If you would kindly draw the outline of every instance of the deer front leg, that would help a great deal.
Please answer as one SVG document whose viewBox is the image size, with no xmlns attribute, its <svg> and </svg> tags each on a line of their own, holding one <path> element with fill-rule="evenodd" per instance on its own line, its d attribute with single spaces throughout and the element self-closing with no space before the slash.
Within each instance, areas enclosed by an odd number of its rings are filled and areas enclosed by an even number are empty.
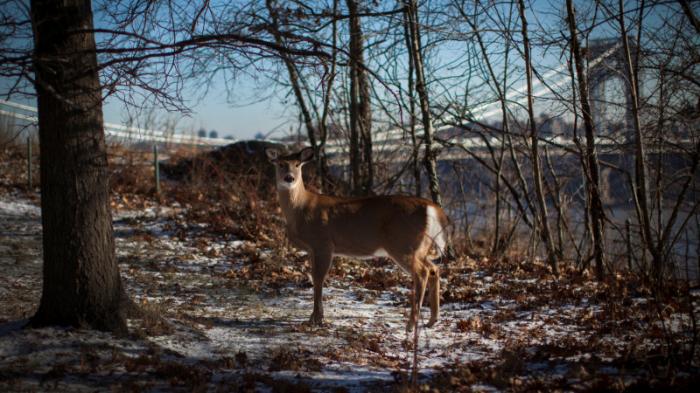
<svg viewBox="0 0 700 393">
<path fill-rule="evenodd" d="M 430 262 L 426 262 L 429 268 L 429 276 L 428 280 L 429 284 L 429 290 L 428 299 L 429 297 L 431 316 L 429 321 L 426 325 L 426 327 L 432 327 L 437 321 L 439 316 L 440 300 L 440 281 L 439 268 Z"/>
<path fill-rule="evenodd" d="M 416 263 L 414 268 L 413 279 L 414 287 L 411 311 L 409 320 L 407 326 L 407 331 L 411 333 L 420 316 L 420 311 L 424 298 L 426 288 L 428 281 L 428 270 L 421 264 Z"/>
<path fill-rule="evenodd" d="M 312 267 L 312 276 L 314 295 L 314 307 L 309 322 L 312 325 L 321 325 L 324 319 L 322 299 L 322 294 L 323 284 L 330 268 L 332 260 L 332 252 L 329 250 L 316 250 L 313 252 Z"/>
</svg>

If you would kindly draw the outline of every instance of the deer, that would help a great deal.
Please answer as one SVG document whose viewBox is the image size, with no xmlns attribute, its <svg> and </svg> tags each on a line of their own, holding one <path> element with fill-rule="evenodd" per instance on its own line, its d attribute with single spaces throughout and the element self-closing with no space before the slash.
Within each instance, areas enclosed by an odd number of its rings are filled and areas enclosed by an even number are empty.
<svg viewBox="0 0 700 393">
<path fill-rule="evenodd" d="M 425 327 L 431 327 L 438 321 L 440 302 L 440 269 L 431 261 L 437 252 L 438 256 L 445 255 L 448 239 L 448 218 L 442 208 L 429 200 L 408 196 L 396 196 L 344 197 L 324 195 L 306 189 L 302 175 L 302 167 L 314 159 L 314 148 L 308 147 L 296 153 L 282 156 L 279 150 L 272 148 L 266 150 L 267 159 L 275 166 L 277 195 L 286 224 L 286 233 L 291 244 L 308 252 L 311 262 L 311 275 L 314 305 L 309 321 L 312 326 L 324 324 L 322 295 L 323 285 L 335 256 L 365 259 L 388 257 L 413 278 L 413 305 L 406 329 L 410 332 L 418 321 L 427 286 L 431 317 Z"/>
</svg>

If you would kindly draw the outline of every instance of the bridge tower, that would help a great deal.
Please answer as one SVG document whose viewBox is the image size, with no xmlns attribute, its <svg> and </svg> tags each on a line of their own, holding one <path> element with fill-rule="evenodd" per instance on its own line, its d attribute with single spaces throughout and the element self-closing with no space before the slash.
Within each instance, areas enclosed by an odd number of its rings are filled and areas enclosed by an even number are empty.
<svg viewBox="0 0 700 393">
<path fill-rule="evenodd" d="M 585 50 L 587 54 L 587 68 L 589 79 L 590 98 L 592 110 L 592 115 L 597 135 L 619 135 L 628 136 L 632 126 L 632 105 L 630 89 L 630 85 L 627 81 L 626 63 L 624 47 L 621 39 L 617 38 L 591 39 L 588 46 Z M 632 37 L 628 38 L 633 63 L 636 63 L 637 48 Z M 610 87 L 618 87 L 613 92 Z M 640 79 L 640 91 L 641 89 L 641 76 Z"/>
</svg>

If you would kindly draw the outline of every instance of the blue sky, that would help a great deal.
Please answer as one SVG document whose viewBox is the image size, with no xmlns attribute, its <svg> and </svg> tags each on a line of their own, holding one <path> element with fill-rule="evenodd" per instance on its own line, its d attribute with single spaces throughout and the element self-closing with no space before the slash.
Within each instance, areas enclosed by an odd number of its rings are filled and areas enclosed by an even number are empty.
<svg viewBox="0 0 700 393">
<path fill-rule="evenodd" d="M 236 98 L 235 102 L 229 102 L 224 82 L 212 83 L 206 95 L 193 91 L 185 90 L 187 102 L 192 111 L 191 115 L 185 116 L 180 113 L 166 113 L 162 110 L 159 116 L 161 120 L 168 116 L 181 119 L 178 124 L 182 131 L 195 131 L 203 127 L 206 131 L 217 130 L 219 137 L 230 136 L 241 139 L 254 137 L 257 133 L 282 135 L 289 132 L 290 126 L 296 130 L 297 124 L 296 110 L 293 99 L 288 99 L 286 104 L 282 104 L 282 92 L 273 93 L 263 89 L 269 89 L 269 85 L 265 87 L 253 81 L 254 77 L 242 75 L 232 88 Z M 554 28 L 561 28 L 558 15 L 563 5 L 563 1 L 551 0 L 537 0 L 532 3 L 541 21 L 547 24 L 552 24 Z M 128 116 L 123 103 L 114 99 L 108 99 L 104 107 L 105 120 L 114 123 L 124 123 Z M 542 66 L 543 61 L 553 67 L 562 60 L 553 58 L 547 59 L 537 58 Z M 0 89 L 5 85 L 7 81 L 0 81 Z M 261 99 L 258 93 L 265 94 L 267 98 Z M 583 1 L 578 3 L 591 5 Z M 31 101 L 23 103 L 36 104 Z M 532 26 L 534 18 L 530 18 Z M 283 79 L 287 75 L 280 75 Z M 543 67 L 541 71 L 546 71 Z"/>
<path fill-rule="evenodd" d="M 289 132 L 291 126 L 296 130 L 298 121 L 294 98 L 287 100 L 287 104 L 281 104 L 282 92 L 262 100 L 256 94 L 261 87 L 251 80 L 253 78 L 243 75 L 232 88 L 238 98 L 233 103 L 228 101 L 224 83 L 213 83 L 206 95 L 195 99 L 199 95 L 191 92 L 189 104 L 193 114 L 184 118 L 180 124 L 187 130 L 196 130 L 203 127 L 207 131 L 216 130 L 220 136 L 232 136 L 240 139 L 253 137 L 257 133 L 281 135 Z M 551 26 L 556 31 L 564 26 L 559 15 L 563 15 L 564 5 L 563 0 L 533 0 L 531 4 L 540 22 Z M 111 122 L 122 122 L 125 118 L 123 106 L 117 101 L 110 101 L 105 107 L 105 119 Z M 544 58 L 537 55 L 538 48 L 534 48 L 535 60 L 541 72 L 545 73 L 548 69 L 561 65 L 561 60 L 551 53 Z M 528 16 L 531 28 L 535 28 L 535 15 L 531 12 Z M 448 55 L 449 49 L 442 49 L 442 56 L 446 58 L 457 54 Z M 592 5 L 586 1 L 578 2 L 584 9 Z M 515 89 L 523 83 L 516 83 Z M 270 95 L 266 90 L 261 93 Z M 285 79 L 286 74 L 279 76 Z"/>
<path fill-rule="evenodd" d="M 227 102 L 226 92 L 222 85 L 211 87 L 209 94 L 198 103 L 191 106 L 192 113 L 185 116 L 179 113 L 168 113 L 164 111 L 160 112 L 159 118 L 170 116 L 181 119 L 179 124 L 182 131 L 196 131 L 203 127 L 206 131 L 217 130 L 219 137 L 231 136 L 237 139 L 253 138 L 259 132 L 265 134 L 280 129 L 280 125 L 289 122 L 289 116 L 284 116 L 284 108 L 279 104 L 277 99 L 273 98 L 258 102 L 251 100 L 247 103 L 242 100 L 238 103 Z M 104 107 L 104 113 L 105 121 L 113 123 L 124 123 L 128 116 L 122 102 L 108 99 Z"/>
</svg>

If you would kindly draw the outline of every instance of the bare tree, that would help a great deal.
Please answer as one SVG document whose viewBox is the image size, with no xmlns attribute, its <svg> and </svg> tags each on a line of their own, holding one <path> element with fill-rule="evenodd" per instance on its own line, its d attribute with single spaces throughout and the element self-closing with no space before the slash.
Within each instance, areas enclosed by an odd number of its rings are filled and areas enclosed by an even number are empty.
<svg viewBox="0 0 700 393">
<path fill-rule="evenodd" d="M 602 280 L 604 276 L 605 254 L 604 241 L 605 243 L 604 221 L 605 217 L 600 192 L 600 173 L 595 140 L 595 134 L 588 89 L 588 80 L 585 70 L 577 33 L 576 20 L 576 15 L 572 0 L 567 0 L 567 20 L 570 36 L 570 48 L 575 66 L 576 76 L 578 83 L 579 97 L 585 129 L 586 144 L 585 159 L 587 164 L 584 170 L 587 186 L 587 196 L 588 200 L 587 207 L 591 211 L 587 213 L 590 217 L 593 235 L 593 252 L 596 263 L 596 275 L 598 280 Z"/>
<path fill-rule="evenodd" d="M 465 10 L 460 3 L 455 6 L 462 17 L 466 21 L 474 35 L 487 70 L 489 78 L 488 84 L 495 90 L 498 99 L 502 117 L 502 128 L 501 143 L 497 155 L 493 154 L 493 150 L 485 137 L 481 133 L 480 135 L 492 154 L 493 170 L 495 177 L 495 213 L 494 236 L 491 251 L 492 257 L 498 257 L 505 249 L 507 242 L 502 241 L 501 228 L 501 195 L 502 177 L 506 147 L 506 135 L 510 135 L 511 132 L 507 98 L 505 93 L 508 83 L 509 70 L 508 63 L 511 46 L 510 40 L 505 40 L 504 61 L 502 79 L 497 76 L 489 54 L 485 45 L 482 33 L 478 28 L 472 16 L 466 14 Z M 525 217 L 527 223 L 527 213 L 523 208 L 522 213 Z M 507 181 L 506 184 L 510 189 L 514 189 Z M 514 195 L 517 201 L 519 202 L 519 195 Z"/>
<path fill-rule="evenodd" d="M 428 178 L 430 191 L 432 200 L 439 205 L 442 205 L 442 201 L 437 171 L 436 157 L 433 147 L 433 138 L 434 130 L 432 116 L 430 110 L 430 103 L 425 78 L 421 44 L 417 2 L 414 0 L 408 0 L 405 4 L 405 10 L 407 17 L 409 28 L 410 45 L 409 50 L 415 75 L 416 89 L 419 99 L 422 117 L 423 133 L 423 138 L 425 149 L 424 163 Z"/>
<path fill-rule="evenodd" d="M 324 149 L 328 134 L 327 129 L 327 121 L 336 72 L 336 18 L 332 22 L 332 55 L 330 67 L 325 82 L 325 88 L 322 94 L 321 110 L 316 107 L 313 99 L 306 99 L 310 95 L 303 77 L 299 71 L 299 65 L 290 54 L 283 50 L 279 51 L 279 55 L 287 70 L 289 82 L 299 108 L 301 117 L 307 130 L 307 138 L 315 153 L 318 178 L 321 189 L 329 189 L 327 160 Z M 283 32 L 281 32 L 277 6 L 273 0 L 266 0 L 266 6 L 271 19 L 270 28 L 276 44 L 287 49 L 289 46 L 285 41 Z M 333 14 L 337 14 L 338 0 L 333 1 Z M 319 117 L 315 119 L 312 113 L 316 113 Z"/>
<path fill-rule="evenodd" d="M 316 140 L 318 133 L 302 90 L 299 74 L 297 70 L 297 66 L 291 56 L 281 50 L 279 55 L 283 62 L 287 70 L 290 84 L 300 110 L 302 119 L 307 130 L 307 134 L 309 142 L 314 149 L 315 153 L 318 153 L 318 144 Z M 270 15 L 271 23 L 270 29 L 274 37 L 276 44 L 282 47 L 286 47 L 282 34 L 279 29 L 278 12 L 272 0 L 266 0 L 266 6 Z"/>
<path fill-rule="evenodd" d="M 518 0 L 519 9 L 523 42 L 523 53 L 525 64 L 525 68 L 527 88 L 527 107 L 529 127 L 530 132 L 529 136 L 531 147 L 531 156 L 534 186 L 537 198 L 537 202 L 539 215 L 539 229 L 547 251 L 547 260 L 555 275 L 558 271 L 557 262 L 557 252 L 552 238 L 548 219 L 547 206 L 544 193 L 539 148 L 539 137 L 533 109 L 532 70 L 532 66 L 530 54 L 530 46 L 524 0 Z"/>
<path fill-rule="evenodd" d="M 101 86 L 99 82 L 95 43 L 93 33 L 84 29 L 91 29 L 93 24 L 91 5 L 89 0 L 67 0 L 61 2 L 34 0 L 30 3 L 34 31 L 35 86 L 38 98 L 41 172 L 41 196 L 43 239 L 43 287 L 40 305 L 31 322 L 33 326 L 64 325 L 93 328 L 121 333 L 126 333 L 125 312 L 125 297 L 115 255 L 111 216 L 106 151 L 103 126 Z"/>
<path fill-rule="evenodd" d="M 412 46 L 411 21 L 409 17 L 409 12 L 406 11 L 404 5 L 404 11 L 402 14 L 403 19 L 404 39 L 406 46 L 409 50 L 408 57 L 408 72 L 407 76 L 408 82 L 408 89 L 407 93 L 409 102 L 409 133 L 411 141 L 412 152 L 411 152 L 413 176 L 414 180 L 414 192 L 417 197 L 422 196 L 421 168 L 419 156 L 420 154 L 420 142 L 417 137 L 416 130 L 417 116 L 416 118 L 415 85 L 415 69 L 413 52 L 410 49 Z"/>
<path fill-rule="evenodd" d="M 349 43 L 350 84 L 350 157 L 353 185 L 353 192 L 357 195 L 367 195 L 372 192 L 374 173 L 372 143 L 372 123 L 370 99 L 370 89 L 366 66 L 364 60 L 364 41 L 357 0 L 346 0 L 349 16 L 350 44 Z"/>
<path fill-rule="evenodd" d="M 647 182 L 646 149 L 640 117 L 639 108 L 638 70 L 633 61 L 625 19 L 624 2 L 619 0 L 619 12 L 616 17 L 619 24 L 624 53 L 624 64 L 626 76 L 626 82 L 629 87 L 634 132 L 635 158 L 634 197 L 638 210 L 639 220 L 642 227 L 644 242 L 648 247 L 652 256 L 653 276 L 660 280 L 662 263 L 660 254 L 654 245 L 651 229 Z"/>
</svg>

